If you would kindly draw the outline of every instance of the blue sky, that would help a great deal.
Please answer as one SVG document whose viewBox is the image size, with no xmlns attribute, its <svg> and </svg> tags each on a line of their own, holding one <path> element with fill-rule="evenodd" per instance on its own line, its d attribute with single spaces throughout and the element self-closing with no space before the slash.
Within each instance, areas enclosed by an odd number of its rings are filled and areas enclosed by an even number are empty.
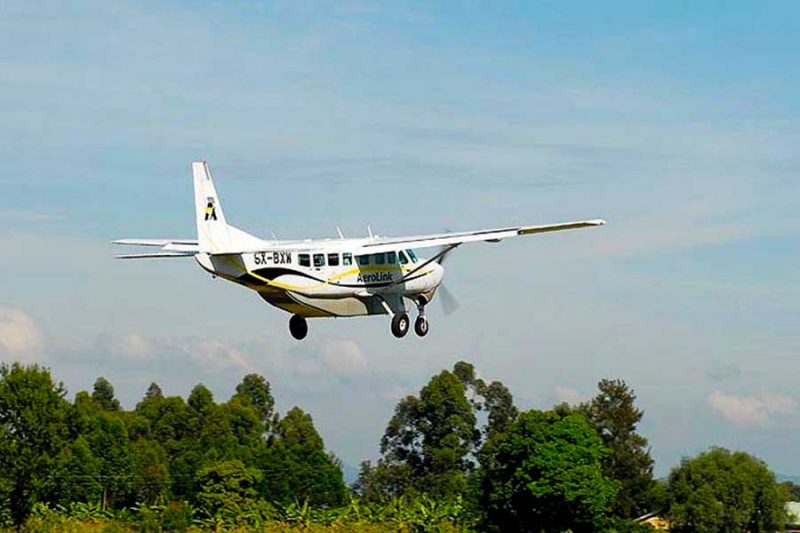
<svg viewBox="0 0 800 533">
<path fill-rule="evenodd" d="M 800 440 L 798 260 L 800 189 L 800 72 L 800 8 L 795 2 L 508 2 L 375 3 L 357 2 L 0 2 L 0 244 L 0 357 L 47 363 L 74 393 L 103 375 L 112 381 L 125 405 L 133 406 L 153 380 L 169 393 L 185 395 L 199 381 L 225 400 L 246 371 L 262 372 L 272 383 L 282 411 L 297 403 L 312 413 L 329 447 L 350 464 L 376 456 L 378 440 L 399 396 L 419 390 L 431 374 L 463 358 L 474 362 L 484 376 L 507 383 L 524 409 L 590 397 L 599 378 L 623 378 L 634 388 L 647 415 L 642 430 L 651 440 L 659 474 L 712 443 L 752 451 L 781 473 L 800 474 L 794 444 Z M 241 288 L 210 279 L 190 261 L 115 263 L 108 240 L 120 237 L 190 237 L 194 235 L 189 162 L 209 159 L 229 220 L 257 234 L 296 237 L 364 234 L 366 224 L 389 235 L 602 217 L 610 221 L 605 228 L 461 248 L 448 263 L 447 283 L 462 301 L 460 310 L 448 318 L 434 308 L 429 338 L 395 341 L 384 319 L 312 321 L 310 339 L 297 345 L 286 332 L 287 317 Z"/>
</svg>

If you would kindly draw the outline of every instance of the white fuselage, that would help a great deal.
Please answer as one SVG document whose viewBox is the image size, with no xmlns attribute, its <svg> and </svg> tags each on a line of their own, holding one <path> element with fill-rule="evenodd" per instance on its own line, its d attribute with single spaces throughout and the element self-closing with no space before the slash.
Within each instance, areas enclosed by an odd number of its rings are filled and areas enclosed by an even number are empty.
<svg viewBox="0 0 800 533">
<path fill-rule="evenodd" d="M 291 247 L 282 243 L 277 247 L 270 247 L 266 240 L 263 250 L 234 254 L 218 255 L 199 253 L 194 257 L 203 268 L 214 275 L 246 286 L 258 292 L 264 300 L 289 312 L 306 317 L 337 316 L 358 316 L 406 311 L 406 300 L 429 302 L 443 279 L 444 269 L 438 262 L 418 259 L 410 249 L 399 249 L 389 252 L 358 255 L 352 251 L 359 248 L 354 245 L 348 246 L 348 239 L 342 239 L 311 248 L 300 243 Z"/>
</svg>

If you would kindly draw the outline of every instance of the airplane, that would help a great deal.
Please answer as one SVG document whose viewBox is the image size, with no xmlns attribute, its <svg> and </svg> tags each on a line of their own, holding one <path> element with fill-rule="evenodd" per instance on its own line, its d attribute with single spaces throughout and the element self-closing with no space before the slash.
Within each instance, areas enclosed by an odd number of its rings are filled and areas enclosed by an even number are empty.
<svg viewBox="0 0 800 533">
<path fill-rule="evenodd" d="M 121 259 L 193 257 L 200 266 L 212 275 L 244 286 L 255 291 L 268 303 L 290 313 L 289 330 L 294 339 L 303 340 L 308 334 L 307 318 L 388 315 L 391 319 L 391 333 L 398 338 L 405 337 L 410 328 L 409 303 L 418 309 L 413 331 L 421 338 L 429 333 L 429 325 L 425 310 L 442 284 L 445 271 L 443 265 L 445 259 L 456 247 L 473 242 L 495 243 L 513 237 L 605 225 L 605 220 L 598 219 L 543 225 L 520 226 L 402 237 L 387 237 L 370 234 L 363 238 L 345 238 L 337 227 L 339 239 L 269 240 L 261 239 L 227 223 L 207 162 L 197 161 L 192 163 L 197 232 L 197 239 L 123 239 L 112 241 L 116 245 L 156 247 L 157 251 L 116 255 Z M 415 250 L 434 249 L 434 254 L 426 258 L 417 255 Z"/>
</svg>

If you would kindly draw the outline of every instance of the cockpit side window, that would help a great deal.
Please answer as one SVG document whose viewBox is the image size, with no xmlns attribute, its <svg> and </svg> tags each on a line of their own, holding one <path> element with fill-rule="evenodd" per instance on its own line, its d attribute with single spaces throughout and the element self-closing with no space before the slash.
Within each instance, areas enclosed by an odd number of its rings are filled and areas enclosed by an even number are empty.
<svg viewBox="0 0 800 533">
<path fill-rule="evenodd" d="M 357 256 L 358 264 L 363 266 L 365 265 L 369 265 L 370 263 L 370 256 L 368 255 L 359 255 L 361 256 Z"/>
<path fill-rule="evenodd" d="M 383 253 L 376 253 L 375 255 L 374 253 L 375 263 L 377 265 L 381 265 L 385 264 L 386 260 L 385 254 Z"/>
<path fill-rule="evenodd" d="M 408 249 L 407 252 L 412 261 L 412 262 L 416 263 L 417 261 L 417 257 L 412 249 Z"/>
<path fill-rule="evenodd" d="M 387 263 L 391 265 L 397 264 L 397 253 L 395 252 L 388 252 L 387 255 Z"/>
<path fill-rule="evenodd" d="M 400 251 L 398 255 L 399 255 L 399 262 L 404 265 L 409 263 L 409 261 L 406 255 L 403 251 Z"/>
<path fill-rule="evenodd" d="M 300 266 L 305 267 L 310 267 L 310 258 L 309 254 L 299 254 L 298 257 L 298 262 Z"/>
<path fill-rule="evenodd" d="M 318 268 L 320 267 L 325 266 L 325 255 L 323 254 L 314 254 L 313 256 L 314 266 Z"/>
</svg>

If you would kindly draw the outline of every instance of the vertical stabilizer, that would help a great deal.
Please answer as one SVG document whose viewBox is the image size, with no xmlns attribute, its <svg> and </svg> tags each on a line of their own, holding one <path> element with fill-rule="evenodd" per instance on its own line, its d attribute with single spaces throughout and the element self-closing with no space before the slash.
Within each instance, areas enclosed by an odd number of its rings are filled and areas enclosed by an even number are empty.
<svg viewBox="0 0 800 533">
<path fill-rule="evenodd" d="M 198 242 L 200 252 L 217 253 L 225 251 L 230 247 L 230 235 L 221 204 L 213 183 L 207 162 L 192 162 Z"/>
</svg>

